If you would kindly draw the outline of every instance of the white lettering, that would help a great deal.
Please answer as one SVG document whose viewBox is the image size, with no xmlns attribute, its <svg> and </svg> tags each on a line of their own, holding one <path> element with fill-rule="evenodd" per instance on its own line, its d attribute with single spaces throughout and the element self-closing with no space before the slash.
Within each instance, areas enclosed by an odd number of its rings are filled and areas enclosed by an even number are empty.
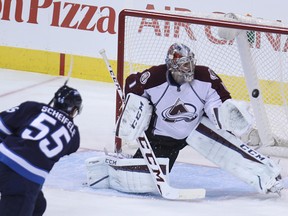
<svg viewBox="0 0 288 216">
<path fill-rule="evenodd" d="M 61 113 L 62 112 L 57 111 L 50 107 L 44 106 L 43 106 L 41 111 L 45 113 L 47 113 L 51 116 L 63 123 L 65 125 L 72 135 L 73 137 L 75 133 L 76 132 L 74 127 L 75 127 L 74 123 L 73 122 L 69 120 L 70 119 Z"/>
</svg>

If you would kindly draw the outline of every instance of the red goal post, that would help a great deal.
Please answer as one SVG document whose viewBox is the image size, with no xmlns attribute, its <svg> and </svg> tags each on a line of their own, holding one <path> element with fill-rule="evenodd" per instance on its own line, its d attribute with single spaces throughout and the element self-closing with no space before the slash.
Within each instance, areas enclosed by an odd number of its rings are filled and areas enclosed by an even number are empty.
<svg viewBox="0 0 288 216">
<path fill-rule="evenodd" d="M 259 130 L 260 135 L 264 147 L 272 146 L 276 136 L 281 141 L 280 145 L 285 145 L 288 141 L 288 111 L 287 107 L 288 91 L 288 58 L 287 54 L 288 48 L 288 26 L 280 21 L 270 21 L 246 16 L 236 15 L 236 19 L 221 13 L 207 14 L 197 14 L 185 12 L 170 13 L 164 12 L 129 10 L 124 10 L 119 13 L 118 32 L 117 79 L 123 90 L 125 79 L 129 74 L 142 71 L 153 65 L 164 64 L 167 50 L 170 45 L 175 42 L 183 43 L 190 47 L 195 54 L 198 65 L 208 66 L 220 76 L 234 99 L 249 103 L 255 118 L 255 125 Z M 116 104 L 116 119 L 119 115 L 122 102 L 117 95 Z M 121 149 L 121 143 L 117 139 L 116 146 L 117 150 Z M 226 34 L 225 38 L 220 37 L 219 29 Z M 255 89 L 259 91 L 259 95 L 255 94 Z"/>
</svg>

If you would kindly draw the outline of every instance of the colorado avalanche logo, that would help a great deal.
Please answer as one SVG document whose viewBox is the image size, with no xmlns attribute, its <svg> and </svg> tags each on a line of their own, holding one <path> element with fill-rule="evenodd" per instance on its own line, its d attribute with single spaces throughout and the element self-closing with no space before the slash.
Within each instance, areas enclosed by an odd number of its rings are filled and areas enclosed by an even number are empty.
<svg viewBox="0 0 288 216">
<path fill-rule="evenodd" d="M 190 122 L 197 118 L 198 116 L 196 112 L 196 108 L 194 105 L 182 102 L 179 98 L 172 107 L 169 107 L 162 112 L 162 116 L 164 120 L 164 121 L 171 122 L 176 122 L 181 121 Z"/>
<path fill-rule="evenodd" d="M 150 72 L 148 71 L 144 73 L 143 73 L 140 78 L 141 85 L 142 84 L 146 84 L 147 81 L 150 76 Z"/>
<path fill-rule="evenodd" d="M 213 70 L 209 68 L 208 70 L 210 74 L 210 78 L 213 80 L 219 79 L 218 78 L 218 77 Z"/>
</svg>

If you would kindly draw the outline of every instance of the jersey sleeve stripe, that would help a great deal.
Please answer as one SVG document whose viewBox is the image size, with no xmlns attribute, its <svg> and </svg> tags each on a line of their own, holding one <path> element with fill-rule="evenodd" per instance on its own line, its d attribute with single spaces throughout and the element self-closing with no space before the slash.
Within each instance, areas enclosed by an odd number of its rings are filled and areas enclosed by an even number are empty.
<svg viewBox="0 0 288 216">
<path fill-rule="evenodd" d="M 10 130 L 4 125 L 1 118 L 0 119 L 0 131 L 4 132 L 5 134 L 10 135 L 12 134 Z"/>
<path fill-rule="evenodd" d="M 42 185 L 44 182 L 49 173 L 50 172 L 45 171 L 34 166 L 22 158 L 15 154 L 7 148 L 6 147 L 2 142 L 0 145 L 0 161 L 2 162 L 21 175 L 26 178 L 38 184 Z"/>
</svg>

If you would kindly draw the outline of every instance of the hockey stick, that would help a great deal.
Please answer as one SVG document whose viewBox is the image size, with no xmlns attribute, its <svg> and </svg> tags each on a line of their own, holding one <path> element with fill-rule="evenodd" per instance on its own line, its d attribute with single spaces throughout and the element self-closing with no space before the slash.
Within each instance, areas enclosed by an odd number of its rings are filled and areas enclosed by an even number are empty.
<svg viewBox="0 0 288 216">
<path fill-rule="evenodd" d="M 71 76 L 73 67 L 74 59 L 72 54 L 71 56 L 70 65 L 66 80 L 65 81 L 62 87 L 67 85 L 68 82 Z M 51 105 L 54 99 L 54 97 L 53 97 L 48 104 L 49 105 Z"/>
<path fill-rule="evenodd" d="M 116 88 L 117 92 L 119 95 L 123 103 L 124 103 L 125 100 L 123 92 L 119 83 L 116 77 L 110 64 L 106 55 L 106 53 L 104 49 L 102 49 L 98 52 L 100 53 L 102 57 L 105 62 L 107 68 L 113 81 Z"/>
<path fill-rule="evenodd" d="M 73 55 L 72 54 L 70 60 L 70 64 L 69 71 L 68 72 L 66 81 L 65 81 L 63 86 L 66 86 L 71 76 L 73 67 L 74 61 Z"/>
<path fill-rule="evenodd" d="M 137 140 L 138 145 L 139 143 L 139 148 L 146 163 L 152 178 L 157 188 L 159 193 L 163 198 L 171 200 L 189 200 L 200 199 L 205 198 L 206 190 L 201 188 L 197 189 L 182 189 L 174 188 L 169 185 L 161 168 L 153 151 L 150 143 L 144 131 L 143 133 Z M 105 62 L 110 74 L 113 81 L 117 88 L 117 92 L 119 93 L 123 103 L 124 101 L 123 92 L 118 82 L 110 65 L 104 49 L 99 52 L 101 54 Z"/>
<path fill-rule="evenodd" d="M 118 94 L 122 102 L 122 106 L 123 105 L 125 100 L 123 92 L 121 87 L 115 75 L 107 57 L 106 53 L 104 49 L 101 49 L 99 52 L 101 55 L 106 65 L 107 69 L 108 70 L 111 77 L 116 88 Z M 121 153 L 122 151 L 122 143 L 118 140 L 120 142 L 116 142 L 116 139 L 115 141 L 115 152 L 117 153 Z"/>
</svg>

